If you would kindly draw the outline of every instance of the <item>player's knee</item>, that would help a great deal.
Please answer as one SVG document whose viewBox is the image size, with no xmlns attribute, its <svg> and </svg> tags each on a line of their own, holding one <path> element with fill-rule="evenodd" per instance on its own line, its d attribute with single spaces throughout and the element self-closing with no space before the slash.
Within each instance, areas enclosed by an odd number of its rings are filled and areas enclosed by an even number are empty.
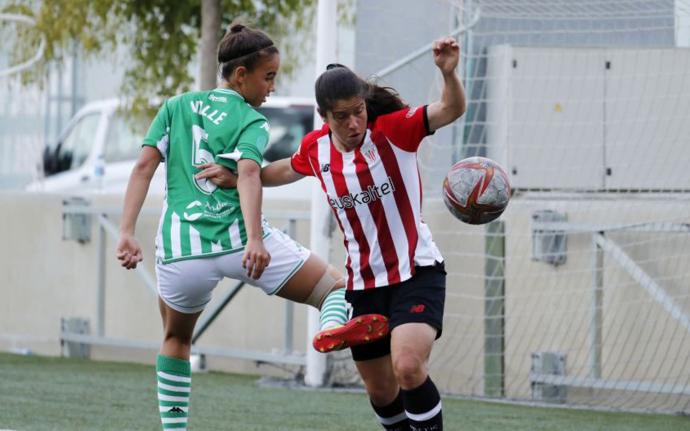
<svg viewBox="0 0 690 431">
<path fill-rule="evenodd" d="M 344 281 L 341 273 L 331 265 L 328 265 L 327 269 L 319 280 L 315 285 L 310 294 L 305 301 L 306 304 L 313 306 L 319 309 L 328 295 L 333 291 L 344 287 Z"/>
<path fill-rule="evenodd" d="M 416 387 L 423 383 L 427 375 L 425 361 L 413 354 L 404 354 L 398 356 L 393 359 L 393 368 L 398 384 L 404 389 L 411 389 Z"/>
</svg>

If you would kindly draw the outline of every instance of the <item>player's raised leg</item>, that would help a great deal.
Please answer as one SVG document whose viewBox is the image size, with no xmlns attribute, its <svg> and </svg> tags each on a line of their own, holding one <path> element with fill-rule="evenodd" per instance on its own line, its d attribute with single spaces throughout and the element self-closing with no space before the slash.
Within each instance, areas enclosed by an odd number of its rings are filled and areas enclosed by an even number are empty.
<svg viewBox="0 0 690 431">
<path fill-rule="evenodd" d="M 364 315 L 348 321 L 345 297 L 344 281 L 341 273 L 311 253 L 303 265 L 277 294 L 284 298 L 314 306 L 321 311 L 320 328 L 313 341 L 314 348 L 321 352 L 326 352 L 344 349 L 351 346 L 369 342 L 382 338 L 388 334 L 388 319 L 384 316 L 377 314 Z"/>
</svg>

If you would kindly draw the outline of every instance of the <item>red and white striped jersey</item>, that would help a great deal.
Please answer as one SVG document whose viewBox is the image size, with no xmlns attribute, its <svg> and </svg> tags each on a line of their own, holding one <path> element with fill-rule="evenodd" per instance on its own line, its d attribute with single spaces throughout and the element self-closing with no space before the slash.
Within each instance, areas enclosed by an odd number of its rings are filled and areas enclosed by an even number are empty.
<svg viewBox="0 0 690 431">
<path fill-rule="evenodd" d="M 432 239 L 431 232 L 421 218 L 422 190 L 416 152 L 423 138 L 429 134 L 426 106 L 416 108 L 408 108 L 378 117 L 374 122 L 369 124 L 362 145 L 350 152 L 340 152 L 331 142 L 328 125 L 305 136 L 298 151 L 292 156 L 291 164 L 294 170 L 303 175 L 316 176 L 320 181 L 332 210 L 344 235 L 344 244 L 347 251 L 346 267 L 348 279 L 347 290 L 357 290 L 392 285 L 409 279 L 414 273 L 414 265 L 427 266 L 444 259 Z"/>
</svg>

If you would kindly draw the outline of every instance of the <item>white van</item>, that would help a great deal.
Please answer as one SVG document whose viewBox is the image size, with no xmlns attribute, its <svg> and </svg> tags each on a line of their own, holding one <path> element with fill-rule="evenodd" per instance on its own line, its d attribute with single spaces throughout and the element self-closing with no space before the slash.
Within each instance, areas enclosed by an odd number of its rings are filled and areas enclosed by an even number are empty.
<svg viewBox="0 0 690 431">
<path fill-rule="evenodd" d="M 116 98 L 87 104 L 71 119 L 57 141 L 44 148 L 41 179 L 33 182 L 27 186 L 27 190 L 76 194 L 87 194 L 95 192 L 124 193 L 131 171 L 139 153 L 142 140 L 148 124 L 133 124 L 118 110 L 120 103 Z M 292 155 L 298 148 L 301 138 L 313 128 L 314 103 L 311 99 L 274 97 L 268 99 L 259 110 L 267 117 L 270 125 L 270 141 L 264 155 L 266 161 L 271 162 Z M 310 200 L 312 181 L 308 178 L 282 187 L 264 188 L 264 198 Z M 164 193 L 164 166 L 160 166 L 150 187 L 150 193 Z"/>
</svg>

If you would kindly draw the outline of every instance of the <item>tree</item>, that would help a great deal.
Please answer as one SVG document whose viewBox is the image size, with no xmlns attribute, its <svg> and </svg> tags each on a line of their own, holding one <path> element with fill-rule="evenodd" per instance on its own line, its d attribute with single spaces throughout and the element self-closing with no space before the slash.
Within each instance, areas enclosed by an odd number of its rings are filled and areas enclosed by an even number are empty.
<svg viewBox="0 0 690 431">
<path fill-rule="evenodd" d="M 35 52 L 40 39 L 36 32 L 46 40 L 45 56 L 36 66 L 22 73 L 22 82 L 27 83 L 40 82 L 49 64 L 60 62 L 73 48 L 75 40 L 84 56 L 106 55 L 120 45 L 129 47 L 133 63 L 126 71 L 121 93 L 130 98 L 133 107 L 146 105 L 139 102 L 154 96 L 166 97 L 190 89 L 194 79 L 188 72 L 188 66 L 198 52 L 201 64 L 200 81 L 204 88 L 214 87 L 217 69 L 216 58 L 217 45 L 226 27 L 236 18 L 266 31 L 279 42 L 283 36 L 306 28 L 312 23 L 315 0 L 88 0 L 41 0 L 25 1 L 15 0 L 4 8 L 5 12 L 21 13 L 33 17 L 37 23 L 35 29 L 21 30 L 25 33 L 12 53 L 16 60 L 25 52 Z M 283 45 L 281 51 L 288 60 L 286 70 L 290 70 L 290 58 L 295 56 L 295 47 Z"/>
</svg>

